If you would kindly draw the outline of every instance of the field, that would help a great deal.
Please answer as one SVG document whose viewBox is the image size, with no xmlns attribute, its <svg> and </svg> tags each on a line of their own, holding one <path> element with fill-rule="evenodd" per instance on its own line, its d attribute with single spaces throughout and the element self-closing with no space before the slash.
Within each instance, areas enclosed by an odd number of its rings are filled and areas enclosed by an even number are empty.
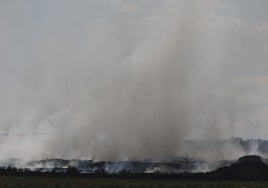
<svg viewBox="0 0 268 188">
<path fill-rule="evenodd" d="M 268 187 L 268 182 L 235 182 L 213 181 L 192 181 L 170 180 L 163 180 L 141 179 L 125 179 L 93 178 L 95 179 L 88 178 L 66 177 L 24 177 L 4 176 L 0 176 L 0 187 L 7 188 L 264 188 Z"/>
</svg>

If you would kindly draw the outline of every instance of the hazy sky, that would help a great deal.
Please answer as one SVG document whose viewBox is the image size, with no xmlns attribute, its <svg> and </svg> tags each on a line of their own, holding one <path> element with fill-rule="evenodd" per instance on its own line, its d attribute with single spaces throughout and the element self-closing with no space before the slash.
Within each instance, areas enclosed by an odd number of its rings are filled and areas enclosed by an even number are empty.
<svg viewBox="0 0 268 188">
<path fill-rule="evenodd" d="M 179 143 L 182 138 L 226 138 L 237 136 L 268 139 L 268 7 L 268 1 L 264 0 L 107 0 L 45 0 L 41 1 L 29 0 L 0 0 L 0 132 L 11 134 L 7 136 L 0 136 L 0 158 L 15 156 L 29 158 L 56 157 L 94 157 L 102 159 L 164 157 L 179 154 Z M 26 136 L 15 136 L 23 132 Z M 31 133 L 39 133 L 34 138 Z"/>
</svg>

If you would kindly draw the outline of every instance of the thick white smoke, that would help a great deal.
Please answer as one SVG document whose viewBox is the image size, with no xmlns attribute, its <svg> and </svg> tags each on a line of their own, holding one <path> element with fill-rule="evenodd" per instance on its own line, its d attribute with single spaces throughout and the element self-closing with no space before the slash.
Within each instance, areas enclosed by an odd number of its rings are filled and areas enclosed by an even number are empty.
<svg viewBox="0 0 268 188">
<path fill-rule="evenodd" d="M 0 144 L 1 158 L 16 157 L 28 159 L 53 157 L 72 158 L 93 158 L 99 160 L 142 159 L 163 159 L 181 155 L 181 140 L 191 136 L 205 138 L 209 137 L 214 138 L 231 136 L 236 119 L 234 115 L 240 114 L 240 102 L 235 95 L 224 90 L 228 84 L 227 76 L 221 72 L 225 59 L 222 49 L 223 35 L 219 29 L 226 25 L 217 17 L 210 18 L 213 10 L 222 10 L 229 6 L 219 1 L 177 1 L 173 0 L 161 1 L 82 1 L 1 1 L 0 12 L 1 67 L 0 74 L 0 120 L 1 132 L 10 134 L 1 136 Z M 23 132 L 25 136 L 17 136 Z"/>
</svg>

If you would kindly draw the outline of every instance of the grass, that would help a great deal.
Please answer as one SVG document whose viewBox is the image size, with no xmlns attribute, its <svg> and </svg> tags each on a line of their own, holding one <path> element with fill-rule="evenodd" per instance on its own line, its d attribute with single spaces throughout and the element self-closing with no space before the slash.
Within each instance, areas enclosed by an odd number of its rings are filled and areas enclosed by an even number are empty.
<svg viewBox="0 0 268 188">
<path fill-rule="evenodd" d="M 125 179 L 93 178 L 95 179 L 89 178 L 67 177 L 24 177 L 4 176 L 0 176 L 0 187 L 7 188 L 268 188 L 268 182 L 242 182 L 234 181 L 236 182 L 220 181 L 193 181 L 171 180 L 163 180 L 141 179 Z"/>
</svg>

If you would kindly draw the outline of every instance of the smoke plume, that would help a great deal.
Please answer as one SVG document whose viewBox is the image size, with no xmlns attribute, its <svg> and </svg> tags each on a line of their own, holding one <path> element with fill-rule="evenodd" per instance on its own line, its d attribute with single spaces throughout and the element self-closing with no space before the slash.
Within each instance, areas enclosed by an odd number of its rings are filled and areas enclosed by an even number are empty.
<svg viewBox="0 0 268 188">
<path fill-rule="evenodd" d="M 252 99 L 237 89 L 236 82 L 240 86 L 239 80 L 235 82 L 222 71 L 229 68 L 224 63 L 232 58 L 224 58 L 232 53 L 224 49 L 225 30 L 229 31 L 231 26 L 244 27 L 243 23 L 222 19 L 218 15 L 214 15 L 215 10 L 227 10 L 229 5 L 219 1 L 170 1 L 122 1 L 118 0 L 104 1 L 30 1 L 2 1 L 0 7 L 0 45 L 0 126 L 2 134 L 0 140 L 1 158 L 14 157 L 29 159 L 36 159 L 52 157 L 69 158 L 91 158 L 99 160 L 146 159 L 165 159 L 181 155 L 181 141 L 189 137 L 206 138 L 221 138 L 232 136 L 241 124 L 248 122 L 242 119 L 256 109 L 254 105 L 242 106 Z M 249 136 L 244 131 L 241 136 Z"/>
</svg>

